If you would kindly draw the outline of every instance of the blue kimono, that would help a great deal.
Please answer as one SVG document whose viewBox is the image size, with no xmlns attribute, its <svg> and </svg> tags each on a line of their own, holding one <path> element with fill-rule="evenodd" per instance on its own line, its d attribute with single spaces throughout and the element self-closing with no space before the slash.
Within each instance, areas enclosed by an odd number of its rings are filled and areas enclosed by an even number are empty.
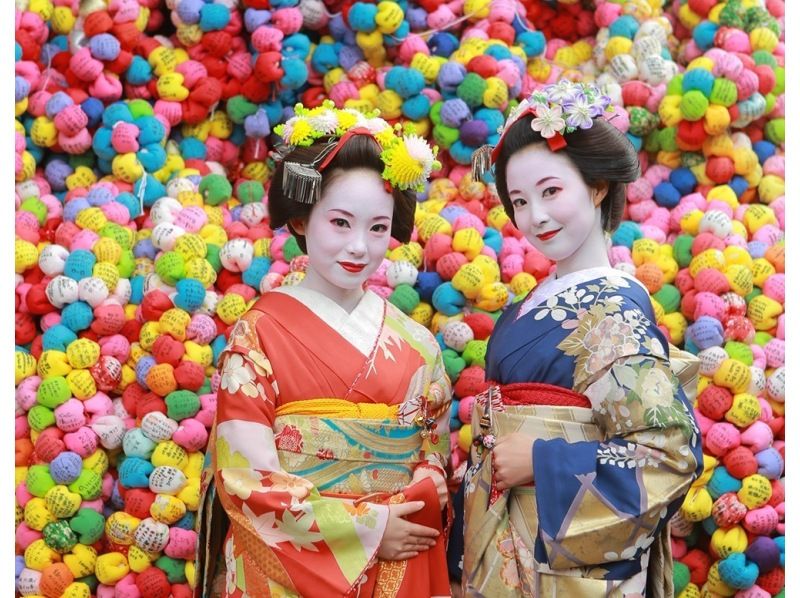
<svg viewBox="0 0 800 598">
<path fill-rule="evenodd" d="M 585 407 L 501 407 L 494 420 L 496 436 L 517 431 L 533 435 L 534 488 L 515 488 L 505 493 L 500 501 L 491 492 L 491 459 L 474 454 L 462 488 L 465 504 L 464 539 L 452 538 L 451 569 L 457 569 L 459 544 L 466 546 L 463 557 L 465 596 L 671 596 L 671 567 L 667 522 L 680 506 L 692 482 L 702 473 L 702 448 L 692 406 L 670 368 L 669 345 L 656 324 L 648 292 L 635 278 L 613 268 L 595 268 L 544 281 L 524 300 L 509 307 L 497 322 L 487 351 L 487 379 L 501 385 L 536 382 L 568 389 L 589 399 Z M 473 432 L 477 437 L 481 409 L 480 403 L 473 414 Z"/>
</svg>

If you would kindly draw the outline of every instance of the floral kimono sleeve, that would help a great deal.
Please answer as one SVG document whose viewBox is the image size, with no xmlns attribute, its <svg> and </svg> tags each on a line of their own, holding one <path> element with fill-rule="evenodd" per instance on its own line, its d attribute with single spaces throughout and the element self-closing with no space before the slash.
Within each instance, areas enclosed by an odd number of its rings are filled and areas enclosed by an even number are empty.
<svg viewBox="0 0 800 598">
<path fill-rule="evenodd" d="M 441 351 L 437 349 L 436 356 L 432 363 L 431 378 L 426 395 L 430 415 L 434 420 L 431 436 L 430 449 L 425 459 L 421 464 L 432 466 L 440 470 L 445 479 L 449 476 L 451 467 L 449 421 L 452 396 L 451 384 L 444 368 Z"/>
<path fill-rule="evenodd" d="M 261 346 L 257 332 L 259 312 L 250 312 L 240 320 L 221 359 L 221 375 L 214 445 L 216 463 L 215 482 L 220 499 L 233 525 L 233 554 L 226 554 L 228 594 L 267 595 L 280 591 L 305 595 L 346 596 L 373 561 L 384 533 L 388 517 L 388 507 L 367 503 L 354 506 L 351 500 L 323 497 L 311 481 L 282 471 L 276 451 L 273 430 L 278 389 L 269 359 Z"/>
<path fill-rule="evenodd" d="M 663 336 L 637 305 L 626 300 L 619 304 L 596 305 L 581 319 L 580 326 L 559 345 L 564 352 L 575 357 L 575 390 L 588 396 L 603 440 L 568 443 L 562 439 L 536 441 L 533 450 L 539 529 L 536 550 L 538 560 L 547 561 L 552 569 L 593 566 L 616 561 L 638 560 L 644 550 L 650 546 L 680 505 L 683 497 L 702 466 L 702 455 L 698 432 L 691 407 L 670 368 Z"/>
</svg>

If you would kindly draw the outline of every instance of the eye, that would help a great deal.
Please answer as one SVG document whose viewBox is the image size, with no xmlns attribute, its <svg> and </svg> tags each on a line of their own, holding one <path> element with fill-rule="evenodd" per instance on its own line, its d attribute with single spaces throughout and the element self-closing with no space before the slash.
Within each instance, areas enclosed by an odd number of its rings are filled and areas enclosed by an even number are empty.
<svg viewBox="0 0 800 598">
<path fill-rule="evenodd" d="M 337 227 L 349 227 L 349 223 L 346 219 L 342 218 L 335 218 L 331 220 L 332 224 Z"/>
<path fill-rule="evenodd" d="M 522 198 L 514 198 L 511 203 L 514 208 L 518 209 L 526 205 L 527 202 Z"/>
<path fill-rule="evenodd" d="M 552 186 L 547 188 L 543 190 L 542 196 L 546 198 L 551 197 L 557 193 L 560 189 Z"/>
<path fill-rule="evenodd" d="M 375 224 L 371 229 L 371 231 L 380 233 L 384 233 L 388 231 L 388 226 L 384 224 Z"/>
</svg>

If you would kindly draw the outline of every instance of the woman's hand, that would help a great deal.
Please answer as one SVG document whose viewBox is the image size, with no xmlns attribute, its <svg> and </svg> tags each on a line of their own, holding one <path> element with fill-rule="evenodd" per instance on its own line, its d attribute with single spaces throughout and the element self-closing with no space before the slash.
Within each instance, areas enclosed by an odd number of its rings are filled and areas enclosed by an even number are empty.
<svg viewBox="0 0 800 598">
<path fill-rule="evenodd" d="M 534 481 L 532 450 L 534 439 L 522 433 L 516 432 L 498 439 L 492 451 L 492 460 L 496 485 L 499 490 L 503 490 L 530 483 Z"/>
<path fill-rule="evenodd" d="M 424 501 L 413 501 L 413 502 L 389 505 L 389 517 L 383 537 L 377 553 L 378 558 L 393 561 L 410 559 L 435 545 L 439 532 L 434 529 L 407 521 L 403 517 L 414 513 L 425 507 Z"/>
<path fill-rule="evenodd" d="M 448 490 L 446 481 L 444 477 L 439 471 L 429 467 L 422 466 L 417 468 L 414 472 L 412 479 L 411 484 L 416 483 L 426 478 L 430 478 L 434 484 L 436 488 L 439 500 L 440 510 L 444 508 L 448 501 Z"/>
</svg>

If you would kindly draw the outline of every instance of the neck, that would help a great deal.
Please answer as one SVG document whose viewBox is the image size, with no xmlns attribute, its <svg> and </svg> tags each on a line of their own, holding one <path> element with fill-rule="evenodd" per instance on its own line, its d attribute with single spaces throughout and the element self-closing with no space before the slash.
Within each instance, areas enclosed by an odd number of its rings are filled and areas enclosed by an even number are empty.
<svg viewBox="0 0 800 598">
<path fill-rule="evenodd" d="M 608 254 L 608 250 L 602 228 L 599 224 L 587 238 L 582 246 L 577 249 L 572 255 L 556 263 L 556 276 L 561 277 L 582 270 L 599 267 L 610 267 L 610 262 Z"/>
<path fill-rule="evenodd" d="M 365 292 L 362 288 L 350 289 L 346 289 L 333 285 L 321 276 L 309 265 L 307 268 L 305 277 L 298 285 L 319 292 L 327 297 L 338 305 L 348 313 L 351 313 L 358 304 Z"/>
</svg>

